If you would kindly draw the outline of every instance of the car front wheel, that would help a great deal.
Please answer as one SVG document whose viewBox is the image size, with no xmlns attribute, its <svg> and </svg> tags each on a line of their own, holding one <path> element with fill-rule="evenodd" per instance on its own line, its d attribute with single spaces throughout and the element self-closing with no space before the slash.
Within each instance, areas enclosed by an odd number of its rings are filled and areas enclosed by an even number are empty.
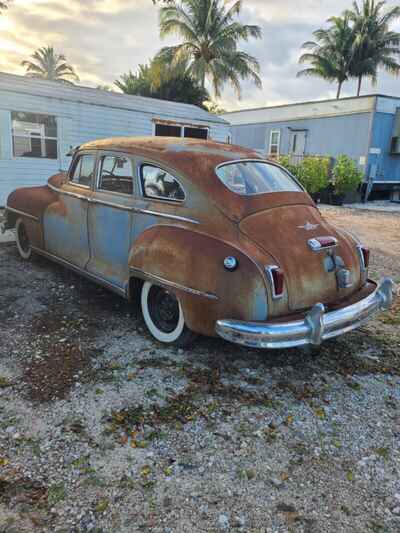
<svg viewBox="0 0 400 533">
<path fill-rule="evenodd" d="M 25 260 L 30 260 L 32 253 L 32 248 L 26 229 L 25 225 L 22 219 L 18 219 L 16 223 L 16 242 L 18 251 L 21 257 Z"/>
<path fill-rule="evenodd" d="M 191 343 L 195 338 L 195 334 L 188 329 L 185 324 L 185 320 L 180 302 L 174 294 L 166 289 L 149 282 L 145 282 L 142 287 L 141 294 L 141 307 L 144 320 L 148 329 L 155 339 L 165 344 L 173 345 L 179 347 L 184 347 Z"/>
</svg>

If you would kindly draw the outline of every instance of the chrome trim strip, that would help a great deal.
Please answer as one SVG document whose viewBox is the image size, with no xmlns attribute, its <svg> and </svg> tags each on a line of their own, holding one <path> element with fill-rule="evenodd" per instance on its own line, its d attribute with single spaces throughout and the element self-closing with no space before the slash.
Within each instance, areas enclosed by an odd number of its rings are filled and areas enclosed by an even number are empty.
<svg viewBox="0 0 400 533">
<path fill-rule="evenodd" d="M 357 247 L 357 252 L 359 257 L 360 263 L 361 272 L 364 273 L 365 273 L 368 269 L 365 264 L 364 257 L 362 250 L 364 248 L 361 244 L 357 244 L 356 249 Z"/>
<path fill-rule="evenodd" d="M 321 304 L 316 304 L 309 312 L 303 320 L 278 323 L 246 322 L 235 320 L 219 320 L 216 325 L 216 333 L 228 341 L 250 347 L 276 349 L 303 346 L 308 344 L 319 345 L 323 341 L 341 335 L 359 327 L 381 311 L 390 309 L 393 299 L 394 282 L 389 278 L 385 278 L 380 284 L 375 291 L 365 298 L 349 306 L 330 312 L 325 312 L 325 307 Z"/>
<path fill-rule="evenodd" d="M 36 253 L 56 262 L 65 267 L 69 268 L 77 273 L 82 275 L 90 280 L 95 282 L 116 293 L 125 298 L 127 298 L 126 290 L 121 288 L 102 278 L 67 261 L 44 250 L 32 246 L 32 250 Z"/>
<path fill-rule="evenodd" d="M 111 202 L 106 201 L 95 198 L 94 199 L 93 197 L 88 199 L 89 203 L 96 204 L 98 204 L 122 210 L 131 212 L 135 210 L 132 207 L 123 205 L 122 204 L 118 204 Z"/>
<path fill-rule="evenodd" d="M 80 194 L 69 191 L 63 190 L 56 187 L 48 183 L 48 187 L 55 192 L 59 193 L 60 194 L 64 194 L 69 196 L 74 197 L 81 200 L 89 201 L 89 197 L 84 195 L 80 195 Z"/>
<path fill-rule="evenodd" d="M 148 215 L 161 217 L 165 218 L 193 224 L 200 224 L 200 222 L 194 219 L 189 218 L 177 215 L 170 214 L 158 212 L 150 210 L 138 208 L 133 208 L 134 211 L 144 214 Z"/>
<path fill-rule="evenodd" d="M 161 277 L 141 270 L 134 267 L 130 267 L 130 272 L 152 279 L 165 286 L 172 287 L 176 289 L 181 290 L 190 294 L 207 298 L 213 300 L 219 300 L 218 296 L 214 294 L 201 291 L 188 287 L 182 285 L 165 279 Z"/>
<path fill-rule="evenodd" d="M 27 213 L 16 209 L 8 206 L 6 206 L 5 210 L 13 212 L 22 216 L 24 216 L 33 220 L 37 222 L 41 221 L 40 220 L 39 218 Z"/>
</svg>

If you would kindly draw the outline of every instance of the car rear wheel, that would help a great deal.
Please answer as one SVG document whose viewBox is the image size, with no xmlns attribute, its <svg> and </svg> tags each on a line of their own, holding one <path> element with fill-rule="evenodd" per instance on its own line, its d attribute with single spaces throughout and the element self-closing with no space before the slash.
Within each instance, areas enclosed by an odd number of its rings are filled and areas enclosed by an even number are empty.
<svg viewBox="0 0 400 533">
<path fill-rule="evenodd" d="M 21 257 L 25 260 L 30 260 L 32 253 L 32 247 L 26 229 L 26 227 L 22 219 L 18 219 L 16 223 L 16 242 L 18 251 Z"/>
<path fill-rule="evenodd" d="M 148 329 L 155 339 L 162 343 L 179 347 L 184 347 L 191 343 L 195 338 L 195 334 L 189 330 L 186 326 L 181 304 L 175 295 L 166 289 L 149 282 L 145 282 L 142 287 L 141 294 L 141 307 L 144 320 Z"/>
</svg>

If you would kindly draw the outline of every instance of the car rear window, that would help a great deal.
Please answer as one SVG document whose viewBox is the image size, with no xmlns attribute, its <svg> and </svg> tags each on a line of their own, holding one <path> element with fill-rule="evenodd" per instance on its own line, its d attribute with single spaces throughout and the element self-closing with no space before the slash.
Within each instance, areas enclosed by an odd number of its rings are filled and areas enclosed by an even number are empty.
<svg viewBox="0 0 400 533">
<path fill-rule="evenodd" d="M 235 193 L 246 196 L 275 192 L 298 192 L 303 190 L 299 184 L 285 171 L 281 168 L 275 165 L 266 162 L 250 161 L 242 161 L 227 164 L 217 167 L 216 174 L 226 187 Z"/>
</svg>

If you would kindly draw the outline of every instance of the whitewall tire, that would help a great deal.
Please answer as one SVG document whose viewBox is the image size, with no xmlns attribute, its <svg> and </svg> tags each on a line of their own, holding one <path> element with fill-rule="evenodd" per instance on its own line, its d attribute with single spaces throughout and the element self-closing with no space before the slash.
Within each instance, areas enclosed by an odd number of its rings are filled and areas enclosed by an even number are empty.
<svg viewBox="0 0 400 533">
<path fill-rule="evenodd" d="M 145 282 L 142 287 L 141 294 L 141 309 L 146 326 L 154 338 L 158 341 L 165 344 L 180 346 L 184 346 L 194 339 L 194 334 L 186 327 L 184 316 L 180 302 L 173 293 L 162 287 L 156 285 L 150 282 Z"/>
<path fill-rule="evenodd" d="M 22 259 L 27 260 L 31 259 L 32 253 L 32 249 L 30 241 L 27 233 L 25 224 L 21 218 L 19 218 L 16 223 L 16 242 L 18 251 Z"/>
</svg>

